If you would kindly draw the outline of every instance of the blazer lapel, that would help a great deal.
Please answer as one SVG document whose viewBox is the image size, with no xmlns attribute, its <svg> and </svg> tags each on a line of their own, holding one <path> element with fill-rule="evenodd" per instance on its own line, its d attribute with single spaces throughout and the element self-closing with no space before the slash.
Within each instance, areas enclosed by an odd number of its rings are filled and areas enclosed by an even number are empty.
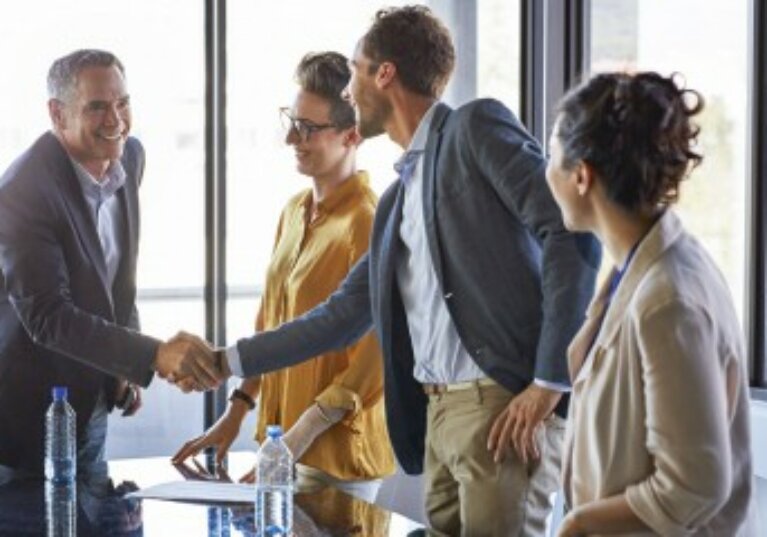
<svg viewBox="0 0 767 537">
<path fill-rule="evenodd" d="M 100 241 L 99 242 L 96 226 L 78 180 L 73 166 L 62 147 L 62 174 L 58 176 L 61 187 L 62 195 L 75 228 L 95 268 L 107 296 L 111 295 L 110 290 L 107 284 L 106 265 Z"/>
<path fill-rule="evenodd" d="M 568 353 L 571 373 L 574 384 L 588 377 L 593 369 L 594 364 L 610 345 L 624 323 L 631 306 L 631 302 L 637 289 L 645 277 L 649 269 L 668 248 L 681 234 L 681 224 L 676 216 L 670 211 L 666 211 L 653 226 L 639 244 L 633 258 L 628 267 L 608 306 L 607 304 L 610 276 L 603 284 L 599 293 L 589 308 L 586 321 L 571 345 Z M 595 341 L 589 348 L 587 342 Z"/>
<path fill-rule="evenodd" d="M 135 273 L 135 263 L 137 255 L 138 229 L 138 202 L 136 188 L 132 181 L 127 180 L 125 185 L 116 193 L 121 212 L 123 222 L 120 239 L 120 263 L 112 287 L 112 299 L 115 318 L 119 323 L 126 323 L 131 314 L 130 304 L 134 301 L 129 295 L 131 280 L 130 275 Z"/>
<path fill-rule="evenodd" d="M 382 234 L 379 273 L 380 277 L 379 288 L 381 303 L 380 317 L 382 322 L 382 333 L 391 335 L 392 293 L 395 282 L 396 260 L 400 244 L 399 231 L 402 219 L 402 211 L 404 199 L 404 189 L 401 184 L 397 184 L 396 196 Z"/>
<path fill-rule="evenodd" d="M 137 215 L 138 217 L 138 195 L 136 185 L 133 181 L 127 180 L 124 186 L 118 193 L 121 200 L 121 206 L 125 219 L 126 224 L 125 235 L 125 241 L 121 247 L 125 249 L 122 254 L 123 259 L 135 259 L 137 252 L 138 228 Z"/>
<path fill-rule="evenodd" d="M 131 268 L 130 266 L 135 260 L 137 256 L 138 238 L 138 197 L 137 186 L 135 182 L 131 180 L 129 176 L 124 185 L 116 194 L 120 204 L 120 208 L 123 216 L 124 226 L 120 244 L 121 256 L 121 261 L 116 282 L 120 281 L 120 277 L 124 270 Z"/>
<path fill-rule="evenodd" d="M 448 106 L 440 103 L 434 111 L 424 154 L 423 173 L 423 200 L 424 220 L 430 253 L 439 284 L 442 288 L 443 278 L 441 256 L 436 216 L 436 191 L 438 160 L 443 136 L 442 128 L 451 110 Z"/>
<path fill-rule="evenodd" d="M 568 364 L 571 381 L 573 385 L 587 376 L 590 370 L 591 360 L 587 360 L 597 346 L 596 340 L 602 324 L 609 286 L 610 276 L 602 285 L 589 306 L 586 315 L 586 320 L 568 347 Z"/>
</svg>

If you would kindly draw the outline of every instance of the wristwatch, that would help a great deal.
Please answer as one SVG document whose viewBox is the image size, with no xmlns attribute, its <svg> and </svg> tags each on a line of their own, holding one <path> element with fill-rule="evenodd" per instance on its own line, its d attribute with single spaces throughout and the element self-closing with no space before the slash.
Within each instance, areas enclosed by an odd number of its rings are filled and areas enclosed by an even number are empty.
<svg viewBox="0 0 767 537">
<path fill-rule="evenodd" d="M 247 405 L 250 410 L 254 409 L 256 405 L 254 399 L 250 395 L 243 391 L 238 388 L 234 388 L 230 393 L 228 400 L 233 403 L 235 400 L 239 400 L 243 402 Z"/>
</svg>

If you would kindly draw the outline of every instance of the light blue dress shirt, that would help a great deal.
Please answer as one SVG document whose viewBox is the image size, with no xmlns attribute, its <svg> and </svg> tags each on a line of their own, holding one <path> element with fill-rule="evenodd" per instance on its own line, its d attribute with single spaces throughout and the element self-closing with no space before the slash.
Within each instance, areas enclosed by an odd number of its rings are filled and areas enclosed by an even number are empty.
<svg viewBox="0 0 767 537">
<path fill-rule="evenodd" d="M 397 260 L 396 275 L 407 316 L 407 320 L 414 351 L 414 378 L 423 383 L 451 384 L 477 380 L 486 377 L 463 345 L 450 315 L 439 284 L 428 244 L 423 211 L 423 153 L 425 149 L 433 115 L 437 102 L 424 115 L 402 160 L 408 153 L 417 152 L 419 156 L 413 173 L 405 182 L 405 194 L 400 234 L 405 247 Z M 569 386 L 535 378 L 535 384 L 558 391 L 569 391 Z"/>
<path fill-rule="evenodd" d="M 91 211 L 91 216 L 96 227 L 105 261 L 107 272 L 107 282 L 110 287 L 110 291 L 119 268 L 121 252 L 119 240 L 122 235 L 123 227 L 122 210 L 118 199 L 115 195 L 118 190 L 124 186 L 126 179 L 126 173 L 120 161 L 116 160 L 112 161 L 102 181 L 98 181 L 79 163 L 72 159 L 73 165 L 87 203 Z"/>
<path fill-rule="evenodd" d="M 407 321 L 414 352 L 414 378 L 423 383 L 445 383 L 449 384 L 477 380 L 486 376 L 470 356 L 460 339 L 442 294 L 429 248 L 424 220 L 423 189 L 423 155 L 435 107 L 433 104 L 421 120 L 406 153 L 415 151 L 420 153 L 411 176 L 404 183 L 405 190 L 400 231 L 403 246 L 396 262 L 396 276 L 407 317 Z"/>
</svg>

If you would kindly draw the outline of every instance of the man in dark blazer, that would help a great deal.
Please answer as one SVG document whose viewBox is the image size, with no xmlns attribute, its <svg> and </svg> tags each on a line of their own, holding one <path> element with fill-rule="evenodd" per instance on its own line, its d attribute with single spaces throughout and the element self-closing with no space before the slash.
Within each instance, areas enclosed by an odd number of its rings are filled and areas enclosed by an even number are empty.
<svg viewBox="0 0 767 537">
<path fill-rule="evenodd" d="M 0 475 L 39 474 L 43 469 L 44 417 L 53 386 L 68 386 L 69 400 L 77 414 L 78 471 L 88 471 L 103 460 L 107 414 L 116 404 L 129 416 L 140 406 L 140 386 L 147 386 L 155 371 L 171 379 L 204 370 L 211 357 L 191 350 L 191 344 L 177 341 L 166 344 L 139 332 L 135 280 L 139 233 L 138 189 L 144 169 L 144 151 L 139 141 L 128 136 L 131 124 L 130 103 L 125 84 L 123 65 L 112 53 L 95 50 L 79 50 L 56 61 L 48 72 L 49 111 L 54 131 L 43 134 L 0 178 Z M 209 387 L 205 382 L 189 381 L 191 387 Z"/>
<path fill-rule="evenodd" d="M 363 138 L 385 133 L 406 151 L 396 166 L 401 177 L 382 195 L 377 209 L 369 252 L 326 303 L 276 330 L 241 340 L 225 351 L 231 372 L 244 377 L 290 365 L 327 350 L 348 345 L 374 326 L 382 346 L 385 363 L 385 396 L 389 433 L 401 466 L 410 474 L 425 471 L 427 515 L 433 532 L 439 535 L 543 535 L 551 494 L 558 488 L 559 464 L 569 379 L 565 351 L 579 326 L 592 293 L 601 253 L 593 236 L 567 233 L 545 180 L 545 162 L 540 147 L 508 109 L 495 100 L 477 100 L 453 111 L 438 100 L 453 69 L 454 51 L 448 31 L 424 6 L 383 9 L 356 47 L 348 91 Z"/>
</svg>

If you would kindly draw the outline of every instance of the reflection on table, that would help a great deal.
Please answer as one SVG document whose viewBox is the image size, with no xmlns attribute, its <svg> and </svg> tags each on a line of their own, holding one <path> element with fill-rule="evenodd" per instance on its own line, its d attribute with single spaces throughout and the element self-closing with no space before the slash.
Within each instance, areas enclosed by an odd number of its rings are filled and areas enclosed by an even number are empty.
<svg viewBox="0 0 767 537">
<path fill-rule="evenodd" d="M 126 482 L 116 488 L 106 474 L 93 478 L 68 485 L 51 485 L 39 479 L 24 479 L 12 481 L 0 488 L 0 536 L 48 535 L 53 536 L 143 536 L 142 505 L 140 501 L 125 498 L 125 494 L 136 489 L 135 485 Z"/>
<path fill-rule="evenodd" d="M 130 499 L 124 496 L 138 488 L 181 479 L 167 458 L 150 458 L 110 462 L 109 471 L 97 472 L 85 478 L 80 478 L 75 485 L 54 487 L 39 479 L 19 479 L 0 486 L 0 536 L 46 535 L 48 525 L 57 530 L 57 535 L 100 536 L 190 536 L 199 535 L 213 537 L 258 535 L 254 523 L 253 504 L 218 505 Z M 316 493 L 296 495 L 294 499 L 294 535 L 298 537 L 353 536 L 387 536 L 424 535 L 420 524 L 332 488 L 326 488 Z M 229 468 L 245 468 L 252 463 L 252 454 L 235 454 Z M 67 533 L 75 527 L 77 533 Z"/>
<path fill-rule="evenodd" d="M 310 494 L 299 494 L 295 495 L 293 530 L 296 536 L 309 537 L 342 536 L 383 536 L 396 535 L 390 531 L 391 513 L 371 504 L 352 497 L 333 488 L 326 488 L 316 493 Z M 254 510 L 249 504 L 230 508 L 231 525 L 245 535 L 254 537 L 258 535 L 254 523 Z"/>
</svg>

